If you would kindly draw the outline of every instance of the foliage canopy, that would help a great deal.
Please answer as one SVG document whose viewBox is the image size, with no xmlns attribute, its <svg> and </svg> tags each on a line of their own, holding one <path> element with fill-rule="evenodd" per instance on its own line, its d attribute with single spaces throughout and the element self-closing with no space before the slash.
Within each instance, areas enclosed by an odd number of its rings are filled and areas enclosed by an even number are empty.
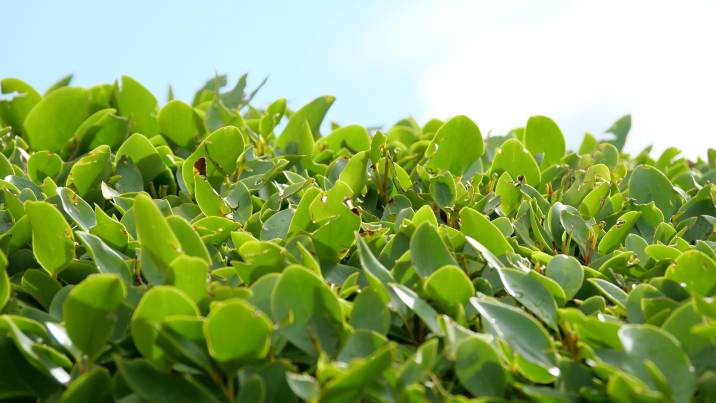
<svg viewBox="0 0 716 403">
<path fill-rule="evenodd" d="M 547 401 L 716 401 L 716 150 L 708 149 L 708 160 L 688 161 L 673 147 L 652 160 L 649 148 L 634 156 L 622 151 L 632 120 L 627 115 L 608 129 L 605 141 L 587 133 L 577 153 L 566 150 L 563 132 L 549 117 L 535 116 L 505 136 L 485 136 L 466 115 L 424 123 L 405 118 L 386 130 L 323 122 L 335 98 L 322 96 L 293 112 L 282 98 L 264 107 L 253 105 L 245 74 L 230 88 L 224 75 L 209 80 L 189 103 L 171 99 L 162 107 L 152 93 L 130 77 L 88 88 L 72 87 L 65 78 L 43 95 L 17 78 L 0 80 L 0 376 L 0 400 L 80 402 L 280 402 L 309 401 L 459 402 L 477 398 Z"/>
</svg>

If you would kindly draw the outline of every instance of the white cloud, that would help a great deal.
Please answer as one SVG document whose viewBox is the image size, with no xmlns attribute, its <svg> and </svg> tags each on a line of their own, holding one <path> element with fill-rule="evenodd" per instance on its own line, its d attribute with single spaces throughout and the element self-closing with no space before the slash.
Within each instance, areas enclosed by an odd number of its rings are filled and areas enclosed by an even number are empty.
<svg viewBox="0 0 716 403">
<path fill-rule="evenodd" d="M 688 156 L 704 155 L 707 147 L 716 147 L 716 2 L 700 0 L 658 1 L 577 1 L 562 9 L 556 18 L 514 21 L 505 20 L 486 29 L 475 28 L 451 49 L 448 56 L 426 73 L 420 84 L 425 117 L 435 116 L 444 117 L 462 113 L 472 116 L 484 132 L 500 133 L 524 124 L 529 116 L 539 114 L 551 115 L 562 128 L 572 149 L 577 147 L 585 130 L 598 135 L 623 113 L 633 114 L 633 127 L 626 148 L 634 153 L 651 143 L 657 153 L 669 146 L 676 145 Z M 431 31 L 451 31 L 450 19 L 435 19 Z"/>
</svg>

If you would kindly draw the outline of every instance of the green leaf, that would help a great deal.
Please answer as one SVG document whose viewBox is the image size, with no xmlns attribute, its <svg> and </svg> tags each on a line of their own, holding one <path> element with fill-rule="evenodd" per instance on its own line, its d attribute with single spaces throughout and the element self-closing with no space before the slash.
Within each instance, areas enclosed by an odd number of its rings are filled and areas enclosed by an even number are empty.
<svg viewBox="0 0 716 403">
<path fill-rule="evenodd" d="M 584 270 L 579 262 L 573 256 L 557 255 L 550 260 L 545 269 L 545 275 L 558 283 L 564 292 L 567 300 L 571 300 L 575 296 L 582 286 L 584 278 Z"/>
<path fill-rule="evenodd" d="M 513 179 L 508 172 L 504 172 L 499 178 L 494 192 L 500 197 L 500 208 L 506 216 L 511 216 L 519 208 L 522 198 L 522 193 L 520 190 L 519 184 L 514 182 Z"/>
<path fill-rule="evenodd" d="M 259 375 L 253 374 L 241 383 L 239 390 L 239 394 L 237 398 L 238 403 L 260 402 L 265 400 L 266 388 L 264 380 Z"/>
<path fill-rule="evenodd" d="M 222 197 L 217 193 L 203 176 L 197 175 L 194 179 L 195 186 L 194 193 L 197 203 L 204 215 L 209 216 L 218 216 L 223 217 L 229 214 L 231 210 Z"/>
<path fill-rule="evenodd" d="M 292 115 L 283 131 L 279 137 L 277 143 L 278 147 L 286 153 L 297 154 L 303 154 L 294 152 L 287 152 L 285 146 L 295 139 L 299 138 L 304 135 L 305 131 L 304 123 L 307 124 L 314 138 L 318 138 L 320 134 L 319 130 L 322 122 L 326 114 L 335 100 L 335 97 L 329 96 L 323 96 L 315 99 L 301 108 Z M 310 153 L 314 150 L 310 149 L 306 154 Z"/>
<path fill-rule="evenodd" d="M 475 290 L 473 285 L 469 278 L 462 269 L 454 265 L 445 265 L 436 270 L 426 279 L 424 288 L 427 295 L 433 300 L 446 307 L 451 307 L 458 304 L 464 305 L 468 302 L 469 298 L 475 296 Z"/>
<path fill-rule="evenodd" d="M 11 284 L 6 270 L 7 264 L 7 259 L 4 253 L 0 252 L 0 312 L 9 300 L 11 295 Z"/>
<path fill-rule="evenodd" d="M 469 337 L 458 344 L 457 351 L 457 359 L 455 363 L 456 373 L 461 384 L 472 394 L 476 396 L 488 396 L 499 397 L 503 396 L 507 383 L 506 374 L 500 362 L 500 359 L 494 347 L 479 337 Z"/>
<path fill-rule="evenodd" d="M 49 151 L 39 151 L 31 155 L 27 162 L 27 172 L 30 179 L 34 182 L 39 184 L 47 177 L 54 179 L 59 175 L 63 167 L 63 162 L 59 155 Z"/>
<path fill-rule="evenodd" d="M 602 254 L 606 254 L 612 251 L 622 244 L 631 230 L 639 219 L 642 213 L 637 211 L 631 211 L 625 213 L 618 218 L 616 222 L 607 232 L 600 241 L 598 248 L 598 252 Z"/>
<path fill-rule="evenodd" d="M 68 86 L 71 82 L 73 78 L 73 74 L 69 74 L 69 75 L 62 77 L 62 78 L 51 85 L 49 87 L 45 92 L 45 96 L 57 90 Z"/>
<path fill-rule="evenodd" d="M 23 272 L 21 283 L 23 291 L 33 297 L 44 308 L 48 309 L 55 296 L 61 290 L 61 284 L 57 280 L 53 278 L 45 271 L 37 269 L 28 269 Z"/>
<path fill-rule="evenodd" d="M 460 210 L 460 214 L 461 230 L 464 234 L 473 238 L 482 244 L 496 256 L 500 256 L 514 252 L 513 248 L 509 244 L 506 239 L 497 226 L 496 226 L 484 215 L 468 207 L 466 207 Z"/>
<path fill-rule="evenodd" d="M 632 171 L 628 186 L 629 196 L 634 199 L 638 203 L 645 204 L 654 201 L 657 207 L 662 211 L 665 218 L 668 219 L 675 213 L 681 204 L 680 197 L 667 177 L 655 167 L 644 165 L 639 165 Z"/>
<path fill-rule="evenodd" d="M 682 348 L 689 356 L 694 366 L 698 368 L 713 357 L 713 343 L 709 338 L 694 331 L 696 326 L 700 326 L 706 323 L 706 319 L 697 309 L 693 302 L 688 302 L 675 309 L 662 325 L 663 330 L 667 331 L 678 340 Z"/>
<path fill-rule="evenodd" d="M 140 193 L 135 197 L 134 207 L 137 235 L 143 251 L 145 251 L 156 265 L 163 268 L 168 268 L 172 260 L 182 253 L 182 248 L 180 243 L 172 231 L 169 225 L 159 209 L 151 198 L 144 194 Z"/>
<path fill-rule="evenodd" d="M 195 317 L 199 315 L 199 311 L 194 303 L 188 296 L 178 289 L 170 286 L 158 286 L 149 290 L 141 299 L 131 318 L 131 335 L 137 349 L 147 360 L 160 366 L 165 366 L 170 362 L 166 354 L 156 343 L 159 331 L 159 325 L 168 317 L 178 315 L 184 315 Z"/>
<path fill-rule="evenodd" d="M 268 318 L 260 311 L 246 302 L 239 300 L 230 300 L 214 305 L 204 324 L 203 330 L 211 357 L 224 367 L 230 369 L 237 369 L 243 364 L 262 359 L 268 354 L 272 324 Z"/>
<path fill-rule="evenodd" d="M 220 400 L 210 393 L 198 382 L 185 375 L 178 375 L 168 372 L 160 371 L 151 366 L 148 361 L 140 359 L 118 359 L 116 362 L 119 370 L 130 389 L 143 401 L 154 402 L 192 403 L 197 402 L 218 403 Z"/>
<path fill-rule="evenodd" d="M 499 338 L 510 346 L 513 350 L 527 361 L 544 369 L 554 376 L 559 375 L 559 371 L 554 343 L 545 330 L 536 320 L 522 312 L 521 310 L 489 298 L 478 299 L 473 297 L 470 301 L 480 314 L 494 329 Z"/>
<path fill-rule="evenodd" d="M 412 217 L 412 221 L 416 228 L 419 228 L 422 223 L 427 223 L 431 225 L 436 228 L 438 227 L 438 223 L 437 218 L 431 207 L 429 205 L 425 205 L 418 209 Z"/>
<path fill-rule="evenodd" d="M 119 115 L 129 118 L 129 125 L 131 132 L 137 132 L 149 137 L 159 133 L 159 126 L 157 120 L 157 111 L 158 107 L 156 98 L 143 86 L 140 83 L 128 76 L 122 76 L 120 85 L 115 84 L 115 94 Z"/>
<path fill-rule="evenodd" d="M 50 393 L 58 386 L 65 384 L 71 379 L 66 370 L 55 361 L 65 360 L 64 364 L 69 367 L 70 363 L 55 350 L 50 347 L 41 344 L 41 339 L 32 338 L 27 335 L 19 328 L 18 321 L 6 314 L 0 317 L 0 322 L 7 331 L 5 333 L 7 337 L 0 338 L 0 351 L 4 359 L 16 358 L 12 361 L 11 371 L 6 371 L 7 366 L 2 366 L 3 380 L 3 386 L 10 384 L 20 390 L 20 395 L 25 395 L 29 392 L 38 392 L 43 395 Z M 12 340 L 13 348 L 3 343 Z M 38 378 L 44 381 L 42 386 L 35 381 Z M 12 397 L 15 391 L 11 391 L 8 397 Z M 25 378 L 17 379 L 17 374 Z"/>
<path fill-rule="evenodd" d="M 285 155 L 300 156 L 307 156 L 312 153 L 314 146 L 314 135 L 310 127 L 310 123 L 305 120 L 300 129 L 285 130 L 278 139 L 276 145 L 279 150 Z"/>
<path fill-rule="evenodd" d="M 586 255 L 586 252 L 591 247 L 588 246 L 593 235 L 593 230 L 579 214 L 576 209 L 570 206 L 566 206 L 566 208 L 562 209 L 559 214 L 559 222 L 566 233 L 570 235 L 571 237 Z M 554 204 L 556 205 L 560 202 Z"/>
<path fill-rule="evenodd" d="M 129 160 L 139 169 L 145 185 L 155 180 L 158 176 L 166 171 L 166 167 L 163 162 L 160 155 L 149 140 L 143 135 L 136 133 L 130 136 L 120 147 L 117 151 L 115 158 L 115 162 L 119 168 L 121 161 L 125 158 Z"/>
<path fill-rule="evenodd" d="M 361 151 L 350 158 L 340 175 L 339 180 L 343 181 L 352 189 L 354 194 L 360 194 L 367 182 L 367 168 L 369 159 L 369 155 L 367 151 Z"/>
<path fill-rule="evenodd" d="M 375 256 L 362 238 L 359 233 L 356 233 L 355 238 L 356 238 L 357 250 L 361 266 L 365 271 L 376 278 L 385 286 L 394 281 L 392 274 L 385 267 Z"/>
<path fill-rule="evenodd" d="M 697 250 L 689 250 L 676 257 L 674 265 L 668 268 L 666 272 L 666 278 L 670 279 L 684 285 L 688 291 L 703 296 L 712 296 L 716 291 L 716 261 L 707 255 Z"/>
<path fill-rule="evenodd" d="M 371 330 L 383 335 L 387 334 L 390 327 L 391 315 L 380 293 L 371 287 L 365 287 L 356 298 L 352 306 L 350 321 L 353 328 Z"/>
<path fill-rule="evenodd" d="M 316 145 L 321 145 L 325 144 L 327 148 L 337 151 L 342 148 L 346 148 L 355 153 L 362 151 L 370 151 L 371 140 L 370 136 L 364 127 L 357 125 L 348 125 L 336 129 L 328 135 L 317 140 Z"/>
<path fill-rule="evenodd" d="M 241 182 L 237 182 L 233 187 L 225 198 L 225 200 L 229 206 L 233 209 L 234 221 L 242 223 L 246 223 L 253 212 L 253 206 L 250 192 L 246 186 Z M 311 199 L 307 191 L 304 197 Z M 309 188 L 311 189 L 318 190 L 315 188 Z"/>
<path fill-rule="evenodd" d="M 75 132 L 73 142 L 67 145 L 65 151 L 76 148 L 82 151 L 95 148 L 101 145 L 109 145 L 114 151 L 127 136 L 128 124 L 128 119 L 116 114 L 116 109 L 112 108 L 106 108 L 98 111 L 90 116 L 80 125 Z M 90 93 L 90 99 L 92 98 Z"/>
<path fill-rule="evenodd" d="M 41 101 L 42 97 L 33 87 L 21 80 L 14 78 L 5 78 L 0 81 L 0 94 L 16 94 L 9 100 L 0 100 L 0 121 L 4 121 L 8 125 L 13 127 L 16 131 L 21 132 L 23 129 L 23 123 L 27 115 L 37 103 Z"/>
<path fill-rule="evenodd" d="M 94 211 L 95 211 L 96 224 L 89 229 L 90 233 L 98 236 L 111 247 L 116 250 L 124 250 L 128 243 L 129 237 L 127 230 L 124 225 L 114 218 L 110 216 L 97 206 Z"/>
<path fill-rule="evenodd" d="M 320 388 L 316 380 L 308 374 L 287 373 L 286 374 L 286 379 L 291 389 L 297 396 L 306 401 L 314 401 L 319 394 Z"/>
<path fill-rule="evenodd" d="M 432 332 L 438 335 L 442 335 L 443 332 L 437 320 L 438 313 L 428 304 L 425 301 L 418 297 L 416 293 L 403 285 L 391 283 L 390 286 L 392 290 L 404 304 L 414 312 L 425 324 Z"/>
<path fill-rule="evenodd" d="M 466 116 L 460 115 L 449 120 L 440 127 L 426 150 L 427 163 L 425 168 L 437 170 L 446 169 L 456 176 L 463 176 L 468 170 L 484 153 L 484 146 L 480 131 L 476 124 Z"/>
<path fill-rule="evenodd" d="M 342 347 L 337 359 L 340 362 L 349 364 L 354 360 L 367 357 L 382 347 L 386 345 L 387 341 L 385 337 L 375 332 L 368 330 L 357 330 L 347 340 Z"/>
<path fill-rule="evenodd" d="M 434 273 L 438 268 L 447 265 L 456 265 L 457 263 L 438 233 L 435 227 L 427 223 L 423 223 L 414 233 L 410 241 L 411 259 L 415 267 L 416 272 L 422 277 L 427 277 Z"/>
<path fill-rule="evenodd" d="M 609 194 L 610 186 L 609 182 L 601 182 L 585 196 L 580 205 L 579 210 L 582 215 L 590 218 L 596 216 L 602 208 L 606 202 L 606 199 Z"/>
<path fill-rule="evenodd" d="M 627 359 L 625 363 L 625 369 L 654 389 L 658 388 L 647 363 L 651 363 L 653 366 L 668 383 L 670 390 L 670 399 L 675 402 L 689 402 L 694 392 L 696 381 L 693 368 L 687 356 L 679 346 L 679 341 L 661 329 L 648 325 L 625 325 L 619 331 L 619 338 L 623 346 Z"/>
<path fill-rule="evenodd" d="M 13 175 L 15 172 L 12 164 L 7 158 L 4 154 L 0 153 L 0 178 L 4 178 L 9 175 Z M 30 169 L 29 166 L 28 169 Z"/>
<path fill-rule="evenodd" d="M 81 375 L 71 383 L 61 397 L 58 403 L 112 403 L 113 399 L 111 394 L 112 380 L 109 373 L 106 369 L 97 367 Z"/>
<path fill-rule="evenodd" d="M 597 139 L 590 133 L 585 133 L 582 140 L 582 144 L 580 144 L 578 152 L 580 155 L 589 154 L 597 148 Z"/>
<path fill-rule="evenodd" d="M 60 212 L 49 203 L 40 201 L 26 201 L 25 207 L 32 229 L 33 254 L 42 267 L 53 276 L 57 275 L 70 261 L 74 257 L 75 245 L 72 230 Z"/>
<path fill-rule="evenodd" d="M 189 223 L 182 217 L 174 215 L 166 218 L 167 221 L 172 231 L 181 244 L 182 249 L 186 255 L 196 257 L 203 260 L 208 264 L 212 262 L 206 246 L 199 235 Z M 177 260 L 173 259 L 172 264 Z"/>
<path fill-rule="evenodd" d="M 271 310 L 274 321 L 281 323 L 290 320 L 292 321 L 280 330 L 291 342 L 304 351 L 312 355 L 316 353 L 310 334 L 318 339 L 322 348 L 328 351 L 337 349 L 340 331 L 339 327 L 343 321 L 343 315 L 337 298 L 322 280 L 315 273 L 299 266 L 290 266 L 283 270 L 280 278 L 276 284 L 271 299 Z"/>
<path fill-rule="evenodd" d="M 194 192 L 194 175 L 201 174 L 213 181 L 219 179 L 223 181 L 226 177 L 235 174 L 237 167 L 237 160 L 244 150 L 244 139 L 239 128 L 232 126 L 227 126 L 218 129 L 206 137 L 201 143 L 182 164 L 182 177 L 187 188 L 190 192 Z M 205 172 L 199 172 L 203 164 Z"/>
<path fill-rule="evenodd" d="M 623 309 L 627 308 L 626 307 L 627 301 L 628 296 L 622 289 L 610 282 L 606 280 L 597 278 L 591 278 L 587 280 L 599 290 L 610 300 L 615 304 Z"/>
<path fill-rule="evenodd" d="M 614 139 L 613 139 L 608 142 L 612 143 L 620 152 L 622 150 L 625 144 L 627 136 L 631 128 L 631 116 L 632 115 L 628 114 L 623 116 L 615 122 L 613 124 L 606 132 L 614 135 Z"/>
<path fill-rule="evenodd" d="M 89 199 L 98 199 L 100 194 L 100 184 L 108 175 L 111 170 L 110 148 L 106 145 L 101 145 L 96 148 L 73 164 L 68 175 L 67 182 L 67 186 L 72 186 L 82 198 Z"/>
<path fill-rule="evenodd" d="M 25 117 L 24 125 L 31 148 L 35 150 L 43 150 L 53 152 L 59 152 L 72 137 L 75 131 L 89 115 L 89 103 L 85 89 L 74 87 L 67 87 L 56 90 L 42 98 Z"/>
<path fill-rule="evenodd" d="M 102 351 L 110 337 L 116 320 L 113 313 L 123 301 L 127 293 L 123 282 L 119 276 L 112 274 L 96 274 L 88 277 L 72 289 L 63 305 L 63 316 L 67 333 L 74 345 L 91 357 L 95 357 Z"/>
<path fill-rule="evenodd" d="M 531 116 L 528 120 L 525 130 L 524 141 L 527 148 L 533 155 L 543 154 L 541 167 L 545 168 L 560 162 L 566 151 L 566 147 L 564 137 L 560 129 L 553 120 L 545 116 Z"/>
<path fill-rule="evenodd" d="M 321 396 L 319 400 L 322 402 L 333 403 L 352 401 L 358 401 L 361 394 L 364 388 L 379 379 L 381 379 L 384 372 L 389 369 L 393 358 L 393 354 L 394 346 L 389 344 L 377 351 L 372 355 L 364 359 L 354 360 L 346 371 L 335 377 L 321 390 Z"/>
<path fill-rule="evenodd" d="M 63 187 L 58 187 L 56 190 L 61 202 L 61 206 L 65 212 L 79 227 L 85 231 L 89 230 L 97 224 L 96 214 L 95 213 L 86 201 L 85 201 L 69 188 Z"/>
<path fill-rule="evenodd" d="M 507 172 L 514 178 L 518 179 L 523 178 L 526 183 L 532 186 L 538 186 L 541 180 L 541 175 L 539 167 L 532 156 L 519 140 L 515 139 L 510 139 L 503 143 L 497 151 L 493 160 L 491 170 L 498 173 Z"/>
<path fill-rule="evenodd" d="M 173 143 L 183 148 L 190 149 L 196 144 L 198 139 L 201 134 L 201 127 L 200 120 L 195 117 L 195 113 L 192 107 L 185 103 L 179 100 L 172 100 L 165 105 L 158 114 L 158 123 L 160 133 Z"/>
<path fill-rule="evenodd" d="M 174 359 L 178 360 L 178 364 L 182 364 L 198 368 L 209 373 L 215 372 L 216 368 L 212 362 L 207 349 L 203 331 L 204 318 L 181 315 L 177 315 L 165 318 L 159 327 L 159 331 L 157 335 L 157 345 Z"/>
<path fill-rule="evenodd" d="M 401 385 L 409 385 L 422 380 L 428 376 L 440 357 L 438 346 L 439 342 L 437 338 L 432 338 L 419 346 L 415 352 L 404 364 L 398 373 L 399 379 Z"/>
<path fill-rule="evenodd" d="M 429 189 L 433 200 L 439 207 L 444 209 L 452 207 L 456 198 L 456 188 L 454 178 L 447 172 L 446 172 L 431 179 Z"/>
<path fill-rule="evenodd" d="M 167 283 L 181 290 L 193 301 L 198 304 L 202 303 L 208 298 L 207 285 L 207 280 L 209 265 L 207 261 L 197 257 L 181 255 L 172 261 L 167 277 Z"/>
<path fill-rule="evenodd" d="M 514 269 L 505 268 L 497 271 L 506 291 L 530 311 L 546 324 L 554 329 L 557 329 L 557 306 L 554 298 L 544 286 L 536 279 L 525 272 Z"/>
<path fill-rule="evenodd" d="M 101 273 L 108 273 L 118 275 L 126 284 L 133 284 L 132 274 L 128 265 L 122 256 L 102 241 L 102 239 L 90 233 L 80 231 L 76 231 L 80 240 L 85 246 L 87 251 L 90 255 Z"/>
</svg>

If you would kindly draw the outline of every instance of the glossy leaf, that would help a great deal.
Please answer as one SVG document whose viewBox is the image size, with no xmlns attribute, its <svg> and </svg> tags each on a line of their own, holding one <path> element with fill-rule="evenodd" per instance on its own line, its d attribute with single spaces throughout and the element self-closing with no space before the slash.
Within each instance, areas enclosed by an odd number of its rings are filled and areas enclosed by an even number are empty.
<svg viewBox="0 0 716 403">
<path fill-rule="evenodd" d="M 712 258 L 701 252 L 694 250 L 690 250 L 676 257 L 674 265 L 667 270 L 666 277 L 684 285 L 690 291 L 696 294 L 706 296 L 713 295 L 716 291 L 716 262 Z"/>
<path fill-rule="evenodd" d="M 429 297 L 444 306 L 453 306 L 458 304 L 463 305 L 467 303 L 469 299 L 475 295 L 475 290 L 473 285 L 467 275 L 458 267 L 454 265 L 446 265 L 441 267 L 430 275 L 425 282 L 425 291 Z"/>
<path fill-rule="evenodd" d="M 514 351 L 528 361 L 546 370 L 555 377 L 559 372 L 554 344 L 548 334 L 538 322 L 518 309 L 490 299 L 483 299 L 471 298 L 471 303 L 485 320 L 493 327 L 501 339 L 507 343 Z"/>
<path fill-rule="evenodd" d="M 456 261 L 450 253 L 437 231 L 431 224 L 424 223 L 416 230 L 411 239 L 410 244 L 412 261 L 415 266 L 416 272 L 423 277 L 427 277 L 434 273 L 438 268 L 447 265 L 455 265 Z"/>
<path fill-rule="evenodd" d="M 37 260 L 46 271 L 55 276 L 67 265 L 74 256 L 75 246 L 72 230 L 62 215 L 54 206 L 42 201 L 28 201 L 24 205 L 32 227 L 32 234 L 33 252 Z"/>
<path fill-rule="evenodd" d="M 100 238 L 90 233 L 79 231 L 77 233 L 79 240 L 84 244 L 100 272 L 118 275 L 126 284 L 132 284 L 132 272 L 122 256 L 109 246 Z"/>
<path fill-rule="evenodd" d="M 466 116 L 461 115 L 452 118 L 443 124 L 438 130 L 427 148 L 426 153 L 428 160 L 426 168 L 437 170 L 446 169 L 456 176 L 462 176 L 484 152 L 484 147 L 481 133 L 476 124 Z"/>
<path fill-rule="evenodd" d="M 457 348 L 456 374 L 462 385 L 475 396 L 489 396 L 498 397 L 503 395 L 506 384 L 506 375 L 504 370 L 501 365 L 499 356 L 494 347 L 480 338 L 476 337 L 471 337 L 461 342 Z"/>
<path fill-rule="evenodd" d="M 556 281 L 564 291 L 567 299 L 574 297 L 581 287 L 585 276 L 584 271 L 581 265 L 574 257 L 562 255 L 558 255 L 550 260 L 545 270 L 545 275 L 550 278 Z"/>
<path fill-rule="evenodd" d="M 268 353 L 270 342 L 270 336 L 272 325 L 268 318 L 260 311 L 246 302 L 239 300 L 232 300 L 214 305 L 204 324 L 203 330 L 211 357 L 224 366 L 230 368 L 236 368 L 242 364 L 262 359 Z"/>
<path fill-rule="evenodd" d="M 155 264 L 165 268 L 168 267 L 172 260 L 178 256 L 182 251 L 181 245 L 157 206 L 146 194 L 140 194 L 135 197 L 134 207 L 136 222 L 137 235 L 142 247 L 148 254 Z"/>
<path fill-rule="evenodd" d="M 141 354 L 149 361 L 161 365 L 166 365 L 168 361 L 167 355 L 156 343 L 159 331 L 158 326 L 169 316 L 177 315 L 198 316 L 199 312 L 193 301 L 185 294 L 176 288 L 169 286 L 159 286 L 151 289 L 142 297 L 131 318 L 131 335 L 135 345 Z"/>
<path fill-rule="evenodd" d="M 624 348 L 627 358 L 625 369 L 652 387 L 657 389 L 652 372 L 655 367 L 668 383 L 670 390 L 670 398 L 676 402 L 689 402 L 693 393 L 696 381 L 693 372 L 693 368 L 687 356 L 681 349 L 677 340 L 662 330 L 648 325 L 626 325 L 619 330 L 619 338 Z M 647 366 L 650 362 L 653 366 Z"/>
<path fill-rule="evenodd" d="M 86 92 L 83 88 L 73 87 L 65 87 L 57 90 L 43 97 L 28 113 L 23 124 L 31 147 L 35 150 L 41 150 L 53 152 L 59 152 L 72 137 L 75 131 L 89 114 L 89 104 Z"/>
<path fill-rule="evenodd" d="M 67 332 L 74 345 L 90 356 L 95 356 L 101 352 L 111 335 L 115 320 L 112 314 L 119 307 L 126 295 L 126 289 L 121 278 L 113 274 L 98 274 L 88 277 L 72 289 L 63 305 L 63 314 Z"/>
<path fill-rule="evenodd" d="M 510 139 L 505 142 L 497 151 L 492 163 L 492 170 L 496 172 L 508 172 L 512 177 L 517 179 L 524 178 L 525 183 L 536 187 L 541 181 L 541 175 L 539 167 L 533 157 L 520 141 L 516 139 Z"/>
<path fill-rule="evenodd" d="M 527 273 L 514 269 L 505 268 L 498 270 L 500 278 L 505 289 L 509 294 L 550 327 L 556 328 L 557 314 L 557 306 L 553 296 L 549 292 L 541 283 Z"/>
<path fill-rule="evenodd" d="M 547 167 L 552 165 L 558 163 L 565 154 L 566 150 L 564 137 L 560 129 L 553 120 L 545 116 L 533 116 L 528 119 L 525 129 L 524 140 L 526 148 L 534 155 L 543 154 L 542 167 Z"/>
<path fill-rule="evenodd" d="M 496 256 L 500 256 L 514 251 L 498 228 L 484 215 L 470 208 L 466 207 L 460 211 L 461 229 L 464 234 L 473 238 L 482 244 Z"/>
<path fill-rule="evenodd" d="M 633 227 L 641 215 L 641 213 L 637 211 L 630 211 L 619 217 L 616 222 L 607 232 L 601 240 L 598 249 L 599 253 L 606 254 L 612 251 L 624 242 L 629 232 Z"/>
<path fill-rule="evenodd" d="M 633 198 L 639 203 L 647 203 L 654 201 L 657 207 L 661 210 L 665 217 L 670 217 L 677 210 L 681 203 L 679 197 L 668 178 L 660 171 L 652 166 L 640 165 L 633 170 L 629 182 L 629 196 Z"/>
<path fill-rule="evenodd" d="M 172 100 L 163 107 L 159 113 L 157 118 L 160 132 L 168 139 L 179 146 L 189 149 L 196 141 L 200 134 L 198 129 L 194 111 L 189 105 L 179 100 Z"/>
</svg>

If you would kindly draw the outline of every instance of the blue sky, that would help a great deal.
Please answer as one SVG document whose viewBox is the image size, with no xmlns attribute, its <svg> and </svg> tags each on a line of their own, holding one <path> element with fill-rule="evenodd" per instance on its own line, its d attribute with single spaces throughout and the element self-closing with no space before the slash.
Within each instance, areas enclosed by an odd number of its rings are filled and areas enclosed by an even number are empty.
<svg viewBox="0 0 716 403">
<path fill-rule="evenodd" d="M 518 0 L 488 1 L 260 1 L 124 1 L 120 2 L 24 0 L 3 3 L 4 40 L 0 42 L 0 77 L 18 76 L 42 90 L 67 73 L 75 73 L 75 85 L 109 82 L 124 73 L 139 79 L 164 101 L 169 83 L 179 98 L 188 99 L 214 72 L 228 73 L 232 80 L 245 71 L 250 73 L 250 83 L 256 84 L 267 75 L 270 79 L 258 98 L 260 104 L 285 96 L 295 108 L 321 94 L 338 96 L 329 118 L 344 124 L 388 125 L 409 114 L 421 121 L 463 113 L 472 117 L 485 133 L 501 133 L 523 124 L 531 114 L 545 114 L 553 117 L 562 128 L 572 149 L 577 146 L 585 130 L 600 135 L 614 119 L 630 111 L 634 116 L 634 131 L 626 147 L 633 152 L 652 142 L 657 151 L 676 143 L 688 156 L 705 155 L 706 146 L 715 146 L 713 117 L 716 113 L 716 0 L 651 1 L 536 1 Z"/>
</svg>

